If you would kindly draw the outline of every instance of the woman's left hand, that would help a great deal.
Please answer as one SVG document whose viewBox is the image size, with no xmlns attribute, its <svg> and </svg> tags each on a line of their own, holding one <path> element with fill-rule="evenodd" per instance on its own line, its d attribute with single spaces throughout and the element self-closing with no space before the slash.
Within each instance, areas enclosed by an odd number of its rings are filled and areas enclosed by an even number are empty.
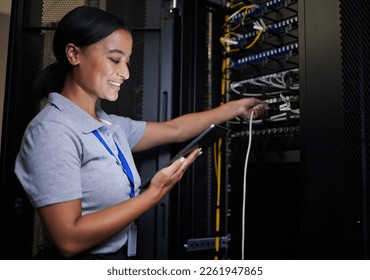
<svg viewBox="0 0 370 280">
<path fill-rule="evenodd" d="M 261 117 L 268 108 L 267 103 L 266 103 L 262 100 L 255 98 L 244 98 L 237 101 L 239 104 L 240 111 L 238 115 L 239 116 L 248 119 L 252 118 L 251 117 L 252 111 L 254 111 L 253 115 L 253 119 Z"/>
</svg>

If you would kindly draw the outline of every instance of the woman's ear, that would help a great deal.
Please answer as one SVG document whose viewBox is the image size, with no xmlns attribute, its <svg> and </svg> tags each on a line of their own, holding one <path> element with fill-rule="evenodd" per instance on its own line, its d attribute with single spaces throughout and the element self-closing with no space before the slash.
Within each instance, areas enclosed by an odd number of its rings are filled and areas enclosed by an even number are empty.
<svg viewBox="0 0 370 280">
<path fill-rule="evenodd" d="M 79 61 L 80 48 L 71 43 L 68 43 L 66 47 L 66 55 L 68 60 L 70 64 L 74 66 L 79 64 L 80 60 Z"/>
</svg>

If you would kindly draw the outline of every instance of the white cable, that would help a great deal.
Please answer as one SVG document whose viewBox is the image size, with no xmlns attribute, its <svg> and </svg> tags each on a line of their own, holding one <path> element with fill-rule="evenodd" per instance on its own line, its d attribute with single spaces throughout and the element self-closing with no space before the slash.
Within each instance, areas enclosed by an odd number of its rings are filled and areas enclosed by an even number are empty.
<svg viewBox="0 0 370 280">
<path fill-rule="evenodd" d="M 249 141 L 246 155 L 245 160 L 244 170 L 243 193 L 243 198 L 242 227 L 242 253 L 242 258 L 240 259 L 244 260 L 245 232 L 245 218 L 246 198 L 246 182 L 247 170 L 248 162 L 250 151 L 252 139 L 252 127 L 254 111 L 252 110 L 250 117 L 249 126 Z"/>
<path fill-rule="evenodd" d="M 245 161 L 244 169 L 243 184 L 243 196 L 242 217 L 242 235 L 241 256 L 241 260 L 244 260 L 245 250 L 245 223 L 246 213 L 245 215 L 246 209 L 246 188 L 247 170 L 250 152 L 252 141 L 252 128 L 254 111 L 252 110 L 250 117 L 249 124 L 249 141 L 246 154 Z M 281 117 L 287 114 L 285 113 L 271 117 L 276 121 Z"/>
<path fill-rule="evenodd" d="M 234 39 L 228 38 L 220 38 L 223 40 L 229 45 L 238 45 L 238 42 L 233 40 Z"/>
<path fill-rule="evenodd" d="M 238 121 L 228 121 L 228 123 L 233 124 L 239 124 L 239 125 L 241 124 L 243 120 L 239 117 L 235 117 L 234 119 Z M 249 120 L 254 124 L 258 124 L 263 122 L 263 120 L 261 119 L 257 119 L 259 120 Z"/>
<path fill-rule="evenodd" d="M 233 83 L 233 84 L 237 84 L 237 86 L 241 86 L 245 84 L 251 84 L 260 86 L 264 86 L 268 84 L 274 85 L 279 88 L 284 87 L 284 89 L 295 90 L 295 89 L 299 89 L 299 84 L 295 84 L 289 85 L 286 84 L 285 79 L 286 75 L 293 73 L 297 73 L 299 72 L 298 68 L 294 68 L 296 69 L 292 69 L 280 72 L 262 76 L 240 81 L 234 82 Z M 259 84 L 255 82 L 257 82 L 262 80 L 265 84 Z M 270 79 L 275 79 L 278 83 L 275 82 Z"/>
<path fill-rule="evenodd" d="M 265 83 L 260 83 L 256 80 L 252 79 L 254 80 L 250 80 L 249 83 L 253 85 L 260 86 L 265 86 Z"/>
<path fill-rule="evenodd" d="M 281 100 L 286 103 L 283 103 L 285 104 L 280 105 L 280 111 L 289 111 L 295 114 L 300 114 L 300 110 L 298 109 L 295 110 L 291 108 L 290 101 L 289 99 L 285 97 L 281 94 L 280 93 Z"/>
<path fill-rule="evenodd" d="M 286 117 L 287 115 L 286 111 L 285 113 L 284 111 L 283 113 L 276 115 L 270 117 L 270 119 L 271 121 L 277 119 L 278 119 L 282 117 Z"/>
<path fill-rule="evenodd" d="M 280 91 L 271 92 L 259 93 L 254 93 L 242 92 L 237 89 L 238 87 L 242 87 L 242 84 L 238 82 L 232 82 L 230 85 L 230 90 L 235 93 L 240 95 L 247 96 L 251 96 L 256 97 L 266 95 L 277 95 L 288 92 L 286 90 Z"/>
</svg>

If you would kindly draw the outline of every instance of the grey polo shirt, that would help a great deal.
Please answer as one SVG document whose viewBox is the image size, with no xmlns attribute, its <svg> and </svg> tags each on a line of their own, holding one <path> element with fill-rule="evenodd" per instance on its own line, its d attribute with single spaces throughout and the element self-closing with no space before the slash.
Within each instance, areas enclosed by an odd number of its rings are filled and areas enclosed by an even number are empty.
<svg viewBox="0 0 370 280">
<path fill-rule="evenodd" d="M 43 109 L 30 123 L 25 132 L 20 151 L 16 159 L 15 172 L 31 201 L 33 205 L 37 208 L 52 204 L 78 199 L 82 200 L 82 215 L 100 210 L 117 204 L 130 198 L 130 185 L 129 180 L 116 160 L 96 137 L 92 132 L 97 129 L 112 151 L 117 154 L 116 142 L 124 155 L 133 173 L 136 193 L 141 182 L 130 150 L 138 143 L 146 128 L 146 123 L 142 121 L 136 121 L 116 115 L 109 115 L 97 108 L 97 116 L 104 121 L 100 122 L 96 120 L 76 105 L 58 93 L 50 93 L 47 105 Z M 127 228 L 123 230 L 107 241 L 90 251 L 94 253 L 108 253 L 117 251 L 127 241 Z"/>
</svg>

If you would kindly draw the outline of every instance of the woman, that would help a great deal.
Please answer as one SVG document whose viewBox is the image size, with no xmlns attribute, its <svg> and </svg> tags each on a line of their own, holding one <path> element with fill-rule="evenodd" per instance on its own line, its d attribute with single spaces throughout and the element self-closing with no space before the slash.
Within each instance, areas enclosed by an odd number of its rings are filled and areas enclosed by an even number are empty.
<svg viewBox="0 0 370 280">
<path fill-rule="evenodd" d="M 63 17 L 56 30 L 53 42 L 53 48 L 57 63 L 51 65 L 44 70 L 37 82 L 37 91 L 48 95 L 48 103 L 43 109 L 30 123 L 25 132 L 22 146 L 16 161 L 15 172 L 39 214 L 47 236 L 47 241 L 40 258 L 116 258 L 123 259 L 127 257 L 126 250 L 134 251 L 136 234 L 133 222 L 141 215 L 159 202 L 181 178 L 185 170 L 202 152 L 198 149 L 158 172 L 153 178 L 147 190 L 138 196 L 138 189 L 141 182 L 133 160 L 132 152 L 137 152 L 168 143 L 185 141 L 199 134 L 213 123 L 222 123 L 237 116 L 248 118 L 253 109 L 257 117 L 262 114 L 263 108 L 258 105 L 263 101 L 251 98 L 234 101 L 209 111 L 184 115 L 166 122 L 149 122 L 137 121 L 114 115 L 108 115 L 96 105 L 98 99 L 116 101 L 121 86 L 129 77 L 128 66 L 132 50 L 132 37 L 129 29 L 118 17 L 98 9 L 84 6 L 76 8 Z"/>
</svg>

